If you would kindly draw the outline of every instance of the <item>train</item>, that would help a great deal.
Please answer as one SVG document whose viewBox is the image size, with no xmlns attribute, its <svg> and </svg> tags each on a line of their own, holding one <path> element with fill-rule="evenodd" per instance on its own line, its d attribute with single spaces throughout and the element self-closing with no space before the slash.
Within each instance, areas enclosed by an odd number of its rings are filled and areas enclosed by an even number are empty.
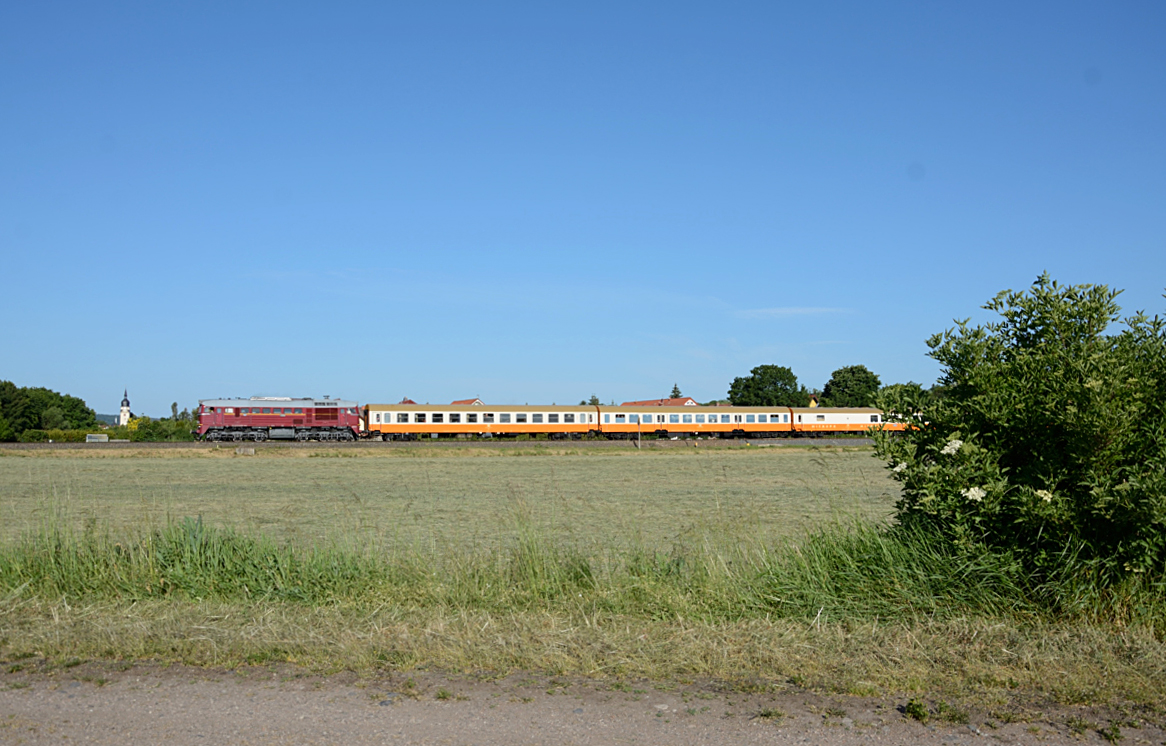
<svg viewBox="0 0 1166 746">
<path fill-rule="evenodd" d="M 694 404 L 676 406 L 532 405 L 486 405 L 476 402 L 445 405 L 414 404 L 367 404 L 362 407 L 355 401 L 328 399 L 299 399 L 280 397 L 254 397 L 247 399 L 221 399 L 199 400 L 197 436 L 208 441 L 316 440 L 320 441 L 401 440 L 482 437 L 545 437 L 551 439 L 662 437 L 756 438 L 814 436 L 843 433 L 862 434 L 873 428 L 902 430 L 903 424 L 886 422 L 881 410 L 870 408 L 705 406 Z"/>
</svg>

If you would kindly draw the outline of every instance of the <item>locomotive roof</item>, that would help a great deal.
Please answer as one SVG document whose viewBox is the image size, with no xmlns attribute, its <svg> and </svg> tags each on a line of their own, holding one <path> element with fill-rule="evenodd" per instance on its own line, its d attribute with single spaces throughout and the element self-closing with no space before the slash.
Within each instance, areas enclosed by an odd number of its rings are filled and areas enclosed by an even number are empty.
<svg viewBox="0 0 1166 746">
<path fill-rule="evenodd" d="M 228 407 L 245 406 L 265 406 L 322 408 L 335 407 L 354 408 L 358 406 L 357 402 L 352 400 L 270 397 L 252 397 L 248 398 L 213 399 L 199 400 L 200 405 Z"/>
</svg>

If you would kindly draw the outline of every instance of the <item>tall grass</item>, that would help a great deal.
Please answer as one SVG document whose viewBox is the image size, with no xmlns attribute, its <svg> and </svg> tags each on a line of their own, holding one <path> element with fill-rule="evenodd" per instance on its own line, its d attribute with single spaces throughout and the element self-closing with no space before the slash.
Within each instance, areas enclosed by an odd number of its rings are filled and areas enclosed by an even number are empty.
<svg viewBox="0 0 1166 746">
<path fill-rule="evenodd" d="M 1148 622 L 1161 636 L 1166 615 L 1162 578 L 1150 578 L 1115 589 L 1095 589 L 1070 570 L 1059 578 L 1031 578 L 1009 556 L 961 553 L 922 532 L 859 522 L 826 526 L 795 540 L 719 542 L 711 536 L 661 552 L 633 546 L 563 546 L 519 514 L 513 540 L 506 546 L 462 552 L 415 549 L 384 551 L 350 546 L 288 543 L 207 525 L 199 518 L 186 518 L 131 535 L 111 536 L 92 528 L 79 532 L 68 529 L 69 521 L 52 522 L 18 540 L 0 545 L 0 595 L 126 602 L 162 598 L 226 602 L 266 600 L 311 605 L 455 609 L 463 611 L 580 611 L 651 619 L 686 618 L 722 623 L 761 618 L 807 619 L 816 622 L 894 622 L 979 616 L 1051 621 L 1074 617 L 1127 624 Z"/>
</svg>

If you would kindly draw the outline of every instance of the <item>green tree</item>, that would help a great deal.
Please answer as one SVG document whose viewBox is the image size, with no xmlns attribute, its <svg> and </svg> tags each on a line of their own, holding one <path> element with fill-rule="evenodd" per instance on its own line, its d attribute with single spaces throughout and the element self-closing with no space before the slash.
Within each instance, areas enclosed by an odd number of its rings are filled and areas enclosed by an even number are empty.
<svg viewBox="0 0 1166 746">
<path fill-rule="evenodd" d="M 809 405 L 809 393 L 804 386 L 799 385 L 795 374 L 788 367 L 773 365 L 761 365 L 752 369 L 749 376 L 734 378 L 728 392 L 729 401 L 735 406 L 781 406 L 802 407 Z"/>
<path fill-rule="evenodd" d="M 672 388 L 670 398 L 676 399 L 684 397 L 677 384 L 674 383 L 674 385 Z"/>
<path fill-rule="evenodd" d="M 66 395 L 44 388 L 26 388 L 18 387 L 10 381 L 0 381 L 0 413 L 9 423 L 11 427 L 18 435 L 26 430 L 42 428 L 42 419 L 48 410 L 57 410 L 48 416 L 53 423 L 62 425 L 62 429 L 76 429 L 96 427 L 96 414 L 79 398 Z"/>
<path fill-rule="evenodd" d="M 175 422 L 179 421 L 179 414 L 177 402 L 173 402 L 171 406 L 171 420 Z"/>
<path fill-rule="evenodd" d="M 41 429 L 48 430 L 63 430 L 68 428 L 69 424 L 61 408 L 56 406 L 51 406 L 42 412 L 40 418 Z"/>
<path fill-rule="evenodd" d="M 984 307 L 999 314 L 1000 321 L 973 327 L 966 321 L 928 341 L 931 356 L 942 364 L 942 397 L 902 388 L 879 399 L 889 418 L 910 425 L 900 437 L 876 432 L 877 451 L 903 486 L 897 508 L 899 523 L 929 526 L 958 546 L 983 546 L 1018 556 L 1035 572 L 1064 572 L 1065 557 L 1074 556 L 1091 579 L 1106 584 L 1132 573 L 1161 572 L 1166 563 L 1166 321 L 1140 313 L 1127 318 L 1117 333 L 1109 330 L 1119 319 L 1118 292 L 1096 285 L 1060 286 L 1043 274 L 1027 292 L 1003 291 Z"/>
<path fill-rule="evenodd" d="M 0 415 L 0 442 L 12 442 L 16 440 L 17 435 L 7 420 L 3 415 Z"/>
<path fill-rule="evenodd" d="M 821 402 L 824 406 L 835 407 L 866 407 L 873 406 L 881 385 L 879 377 L 862 365 L 851 365 L 835 370 L 823 389 Z"/>
<path fill-rule="evenodd" d="M 599 406 L 601 403 L 599 399 L 596 395 L 592 394 L 587 403 L 588 405 L 595 406 Z"/>
</svg>

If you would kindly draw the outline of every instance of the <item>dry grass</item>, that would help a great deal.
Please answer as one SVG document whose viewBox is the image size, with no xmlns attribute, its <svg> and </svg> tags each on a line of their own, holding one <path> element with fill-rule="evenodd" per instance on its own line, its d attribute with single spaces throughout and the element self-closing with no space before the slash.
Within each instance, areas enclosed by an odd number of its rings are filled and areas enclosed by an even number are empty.
<svg viewBox="0 0 1166 746">
<path fill-rule="evenodd" d="M 824 520 L 852 516 L 881 519 L 889 515 L 899 490 L 867 449 L 720 449 L 635 452 L 629 449 L 573 449 L 552 447 L 507 450 L 431 448 L 367 450 L 323 449 L 260 449 L 255 457 L 234 456 L 234 449 L 12 452 L 0 461 L 0 540 L 10 540 L 64 511 L 79 524 L 98 522 L 110 532 L 159 526 L 170 517 L 201 515 L 208 524 L 262 533 L 281 540 L 341 540 L 365 547 L 419 546 L 460 547 L 492 546 L 511 537 L 514 506 L 521 505 L 544 530 L 565 543 L 634 544 L 667 549 L 674 542 L 706 533 L 769 537 L 793 534 Z"/>
<path fill-rule="evenodd" d="M 3 659 L 42 656 L 59 663 L 74 659 L 158 660 L 230 667 L 250 663 L 289 662 L 322 672 L 434 669 L 456 672 L 534 671 L 608 678 L 674 679 L 694 677 L 759 682 L 777 689 L 793 684 L 834 692 L 869 695 L 921 692 L 990 707 L 1020 698 L 1078 704 L 1134 702 L 1166 707 L 1166 646 L 1145 632 L 1080 625 L 1016 625 L 996 620 L 960 619 L 899 625 L 852 625 L 758 619 L 727 623 L 711 623 L 681 619 L 654 620 L 586 613 L 495 613 L 385 606 L 374 610 L 270 604 L 253 605 L 151 601 L 127 609 L 124 605 L 29 601 L 5 611 Z"/>
</svg>

